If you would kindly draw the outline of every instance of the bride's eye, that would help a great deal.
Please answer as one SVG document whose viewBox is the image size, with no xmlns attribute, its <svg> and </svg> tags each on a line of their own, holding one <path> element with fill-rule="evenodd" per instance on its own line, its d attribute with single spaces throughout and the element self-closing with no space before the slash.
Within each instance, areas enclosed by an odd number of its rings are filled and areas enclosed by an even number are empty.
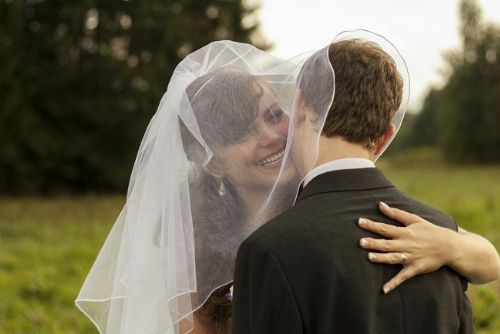
<svg viewBox="0 0 500 334">
<path fill-rule="evenodd" d="M 276 104 L 269 108 L 266 114 L 266 121 L 272 124 L 276 124 L 277 123 L 283 118 L 284 114 L 284 113 L 280 106 Z"/>
</svg>

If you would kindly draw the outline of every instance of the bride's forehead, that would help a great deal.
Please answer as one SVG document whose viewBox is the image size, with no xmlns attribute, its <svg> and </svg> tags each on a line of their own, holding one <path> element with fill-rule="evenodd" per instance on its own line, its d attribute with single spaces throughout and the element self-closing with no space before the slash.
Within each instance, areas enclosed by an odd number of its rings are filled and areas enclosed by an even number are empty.
<svg viewBox="0 0 500 334">
<path fill-rule="evenodd" d="M 277 94 L 270 84 L 266 82 L 261 83 L 259 82 L 258 86 L 256 89 L 256 94 L 255 98 L 259 100 L 259 106 L 261 106 L 265 104 L 271 104 L 277 101 L 278 101 L 278 96 Z"/>
</svg>

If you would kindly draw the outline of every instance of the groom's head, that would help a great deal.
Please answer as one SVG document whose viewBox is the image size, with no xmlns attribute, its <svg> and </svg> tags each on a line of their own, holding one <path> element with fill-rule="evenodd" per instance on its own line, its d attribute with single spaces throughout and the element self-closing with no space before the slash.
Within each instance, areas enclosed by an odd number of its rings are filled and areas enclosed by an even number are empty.
<svg viewBox="0 0 500 334">
<path fill-rule="evenodd" d="M 377 146 L 390 127 L 392 118 L 401 105 L 403 93 L 403 80 L 393 59 L 376 44 L 358 39 L 350 39 L 332 43 L 329 47 L 328 54 L 335 76 L 335 95 L 320 135 L 327 138 L 340 137 L 348 142 L 361 145 L 366 148 L 372 150 Z M 304 103 L 310 106 L 311 111 L 315 109 L 315 91 L 302 86 Z"/>
<path fill-rule="evenodd" d="M 365 41 L 353 39 L 332 43 L 329 49 L 329 58 L 335 73 L 335 97 L 327 116 L 325 124 L 322 130 L 322 135 L 329 138 L 339 136 L 352 143 L 360 144 L 370 149 L 374 147 L 389 127 L 392 118 L 401 105 L 403 92 L 403 81 L 395 63 L 393 59 L 376 44 Z"/>
</svg>

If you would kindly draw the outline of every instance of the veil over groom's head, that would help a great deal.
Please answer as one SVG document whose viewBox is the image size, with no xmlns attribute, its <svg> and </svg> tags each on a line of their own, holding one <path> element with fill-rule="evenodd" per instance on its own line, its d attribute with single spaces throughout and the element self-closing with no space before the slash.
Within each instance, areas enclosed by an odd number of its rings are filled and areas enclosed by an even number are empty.
<svg viewBox="0 0 500 334">
<path fill-rule="evenodd" d="M 317 124 L 321 129 L 321 135 L 327 138 L 340 137 L 349 142 L 361 145 L 370 150 L 377 148 L 380 138 L 386 135 L 386 143 L 377 149 L 374 160 L 380 156 L 395 135 L 401 124 L 409 97 L 409 79 L 406 64 L 394 45 L 380 35 L 363 30 L 344 32 L 338 35 L 328 48 L 328 56 L 335 75 L 335 96 L 323 124 Z M 316 112 L 314 88 L 325 79 L 320 77 L 310 77 L 301 84 L 303 104 L 308 106 L 308 110 Z M 314 55 L 304 64 L 304 68 L 314 67 L 315 57 Z M 386 134 L 387 130 L 392 128 L 391 133 Z"/>
<path fill-rule="evenodd" d="M 329 57 L 336 76 L 336 94 L 322 130 L 322 135 L 327 137 L 340 136 L 352 143 L 361 144 L 369 149 L 373 149 L 378 139 L 384 134 L 401 103 L 403 92 L 403 81 L 392 58 L 377 44 L 359 39 L 339 41 L 331 44 L 329 50 Z"/>
</svg>

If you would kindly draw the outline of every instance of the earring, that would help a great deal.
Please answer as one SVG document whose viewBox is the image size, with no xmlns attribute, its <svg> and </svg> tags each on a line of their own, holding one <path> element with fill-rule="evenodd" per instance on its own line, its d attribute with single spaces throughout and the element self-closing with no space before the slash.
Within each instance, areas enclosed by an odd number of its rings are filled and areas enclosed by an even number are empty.
<svg viewBox="0 0 500 334">
<path fill-rule="evenodd" d="M 226 191 L 222 178 L 223 177 L 218 176 L 217 178 L 217 182 L 219 186 L 218 193 L 221 197 L 225 195 Z"/>
</svg>

